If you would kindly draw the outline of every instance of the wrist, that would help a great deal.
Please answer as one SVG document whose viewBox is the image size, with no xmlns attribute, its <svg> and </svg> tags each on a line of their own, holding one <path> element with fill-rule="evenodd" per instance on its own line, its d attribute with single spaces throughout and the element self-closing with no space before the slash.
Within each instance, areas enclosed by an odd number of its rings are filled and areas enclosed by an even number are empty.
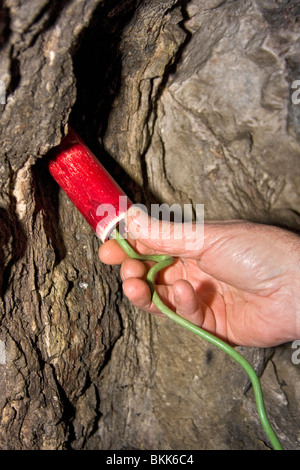
<svg viewBox="0 0 300 470">
<path fill-rule="evenodd" d="M 289 293 L 290 301 L 289 303 L 291 311 L 291 320 L 293 317 L 293 321 L 291 321 L 290 329 L 291 333 L 291 340 L 300 339 L 300 237 L 297 237 L 293 240 L 294 244 L 290 246 L 290 251 L 291 261 L 288 278 L 287 289 Z"/>
<path fill-rule="evenodd" d="M 300 339 L 300 265 L 294 277 L 291 282 L 292 282 L 292 291 L 293 301 L 295 312 L 295 327 L 294 336 L 293 340 L 298 339 Z"/>
</svg>

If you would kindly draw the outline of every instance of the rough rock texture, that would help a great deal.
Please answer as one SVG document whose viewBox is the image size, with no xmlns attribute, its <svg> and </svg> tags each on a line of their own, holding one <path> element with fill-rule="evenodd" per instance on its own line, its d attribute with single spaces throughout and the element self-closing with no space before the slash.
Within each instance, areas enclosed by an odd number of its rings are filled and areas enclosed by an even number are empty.
<svg viewBox="0 0 300 470">
<path fill-rule="evenodd" d="M 88 25 L 99 1 L 76 1 L 63 2 L 7 2 L 0 7 L 8 22 L 2 50 L 3 63 L 7 64 L 2 78 L 7 87 L 7 101 L 1 110 L 1 294 L 1 340 L 6 346 L 6 364 L 1 365 L 1 448 L 18 449 L 58 449 L 70 446 L 82 447 L 93 429 L 99 413 L 98 409 L 99 395 L 96 383 L 107 352 L 120 334 L 120 323 L 117 312 L 119 286 L 117 276 L 109 276 L 109 270 L 103 271 L 97 260 L 98 242 L 71 204 L 58 190 L 51 180 L 43 162 L 36 160 L 60 141 L 61 133 L 76 98 L 76 80 L 73 72 L 72 55 L 84 28 Z"/>
<path fill-rule="evenodd" d="M 206 219 L 239 217 L 299 229 L 300 169 L 299 107 L 291 102 L 292 82 L 300 77 L 300 10 L 298 1 L 144 0 L 140 1 L 72 0 L 65 1 L 7 0 L 0 3 L 0 78 L 6 85 L 6 103 L 0 106 L 1 161 L 0 166 L 0 288 L 0 346 L 5 345 L 5 353 L 0 355 L 0 448 L 10 449 L 266 449 L 268 445 L 257 416 L 252 390 L 243 372 L 230 358 L 165 320 L 153 318 L 134 309 L 123 296 L 117 268 L 102 266 L 97 259 L 98 240 L 73 206 L 52 181 L 46 170 L 47 152 L 58 143 L 69 119 L 135 202 L 204 203 Z M 299 367 L 291 362 L 292 350 L 289 344 L 270 350 L 240 348 L 260 373 L 269 416 L 286 449 L 299 449 Z"/>
<path fill-rule="evenodd" d="M 133 67 L 131 62 L 123 62 L 122 86 L 112 108 L 104 141 L 107 150 L 133 178 L 149 192 L 148 199 L 168 203 L 204 203 L 206 219 L 242 218 L 299 229 L 299 184 L 300 168 L 299 113 L 291 101 L 291 86 L 299 71 L 300 44 L 299 7 L 296 2 L 229 2 L 196 0 L 185 4 L 181 13 L 185 21 L 180 23 L 181 32 L 172 18 L 167 24 L 172 27 L 172 34 L 163 30 L 156 40 L 157 49 L 161 49 L 160 41 L 164 41 L 164 50 L 170 51 L 169 41 L 179 44 L 175 58 L 162 75 L 145 55 L 143 42 L 138 52 L 136 45 L 139 29 L 135 27 L 121 44 L 135 52 L 139 66 Z M 258 426 L 251 391 L 244 398 L 241 391 L 248 388 L 246 378 L 234 364 L 222 355 L 163 321 L 152 321 L 152 337 L 155 362 L 145 363 L 150 372 L 142 372 L 138 381 L 135 372 L 129 380 L 126 367 L 123 380 L 119 378 L 118 363 L 124 347 L 132 336 L 140 338 L 135 329 L 125 327 L 125 335 L 114 348 L 105 380 L 118 382 L 113 398 L 114 410 L 121 404 L 126 410 L 126 421 L 111 411 L 111 403 L 105 399 L 101 405 L 100 433 L 105 447 L 113 448 L 120 445 L 141 448 L 264 448 L 264 438 Z M 299 437 L 295 431 L 300 415 L 296 403 L 294 409 L 285 387 L 295 388 L 300 379 L 297 366 L 287 362 L 291 349 L 287 344 L 284 354 L 276 351 L 263 376 L 268 407 L 280 436 L 288 448 L 299 448 Z M 243 353 L 262 371 L 272 352 L 244 349 Z M 286 366 L 294 377 L 288 383 L 279 376 Z M 143 356 L 141 352 L 132 366 L 140 371 Z M 137 418 L 141 419 L 138 434 L 131 424 Z M 148 392 L 138 400 L 140 389 L 145 387 Z M 108 434 L 111 428 L 120 430 L 117 434 Z M 152 378 L 150 384 L 144 384 L 150 373 Z M 148 409 L 155 410 L 150 421 Z M 130 396 L 135 396 L 132 406 Z M 146 330 L 141 324 L 138 330 Z"/>
</svg>

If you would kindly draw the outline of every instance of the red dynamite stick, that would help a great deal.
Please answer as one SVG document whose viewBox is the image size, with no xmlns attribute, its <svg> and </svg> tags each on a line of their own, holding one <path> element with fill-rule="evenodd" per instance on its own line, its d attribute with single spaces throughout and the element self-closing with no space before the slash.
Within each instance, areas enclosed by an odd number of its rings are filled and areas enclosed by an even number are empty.
<svg viewBox="0 0 300 470">
<path fill-rule="evenodd" d="M 111 231 L 115 228 L 119 221 L 125 218 L 127 211 L 132 204 L 126 195 L 80 138 L 74 130 L 69 128 L 69 132 L 58 147 L 53 150 L 53 155 L 49 163 L 49 170 L 52 176 L 85 218 L 103 243 L 108 238 Z"/>
</svg>

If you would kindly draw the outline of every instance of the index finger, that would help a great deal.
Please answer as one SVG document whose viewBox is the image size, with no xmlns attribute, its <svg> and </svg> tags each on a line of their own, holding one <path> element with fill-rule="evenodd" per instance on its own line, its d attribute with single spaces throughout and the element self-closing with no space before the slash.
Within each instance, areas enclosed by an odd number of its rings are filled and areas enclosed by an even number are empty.
<svg viewBox="0 0 300 470">
<path fill-rule="evenodd" d="M 122 264 L 125 259 L 129 257 L 127 255 L 121 247 L 115 240 L 111 239 L 101 245 L 99 249 L 99 257 L 101 261 L 105 264 L 114 265 L 118 265 Z"/>
</svg>

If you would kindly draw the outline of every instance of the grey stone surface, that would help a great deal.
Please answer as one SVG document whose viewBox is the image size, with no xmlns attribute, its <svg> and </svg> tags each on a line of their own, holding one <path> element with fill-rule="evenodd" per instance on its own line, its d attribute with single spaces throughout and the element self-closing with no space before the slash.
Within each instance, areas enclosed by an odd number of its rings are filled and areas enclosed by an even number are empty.
<svg viewBox="0 0 300 470">
<path fill-rule="evenodd" d="M 0 138 L 1 144 L 0 191 L 0 340 L 5 349 L 5 360 L 0 365 L 0 446 L 4 449 L 263 449 L 269 446 L 257 416 L 253 393 L 246 376 L 231 359 L 168 321 L 151 317 L 133 308 L 122 294 L 118 269 L 100 265 L 97 255 L 99 241 L 67 198 L 59 190 L 46 171 L 47 152 L 59 142 L 69 120 L 135 202 L 204 203 L 206 219 L 244 218 L 299 229 L 299 107 L 291 101 L 293 81 L 300 79 L 299 3 L 295 1 L 190 1 L 162 0 L 124 1 L 71 0 L 62 2 L 6 0 L 0 3 L 0 78 L 6 85 L 6 104 L 0 104 Z M 260 374 L 270 419 L 287 449 L 299 449 L 299 366 L 291 362 L 291 344 L 270 350 L 240 348 Z"/>
</svg>

